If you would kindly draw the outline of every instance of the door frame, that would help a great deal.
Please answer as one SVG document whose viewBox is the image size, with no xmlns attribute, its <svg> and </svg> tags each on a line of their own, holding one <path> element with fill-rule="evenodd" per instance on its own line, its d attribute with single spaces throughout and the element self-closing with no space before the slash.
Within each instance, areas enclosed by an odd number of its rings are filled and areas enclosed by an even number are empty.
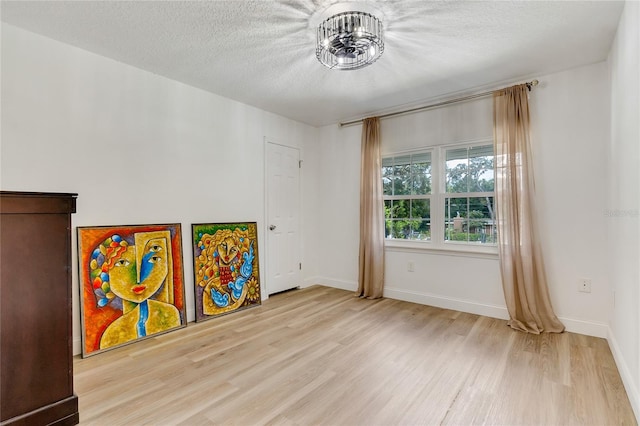
<svg viewBox="0 0 640 426">
<path fill-rule="evenodd" d="M 302 153 L 300 147 L 278 141 L 265 135 L 263 138 L 264 162 L 263 182 L 264 186 L 263 190 L 264 196 L 264 222 L 262 228 L 265 242 L 264 244 L 265 250 L 263 250 L 265 263 L 263 269 L 265 273 L 262 282 L 263 288 L 261 289 L 263 296 L 262 300 L 269 299 L 269 285 L 268 281 L 270 277 L 269 228 L 269 213 L 268 209 L 269 193 L 268 164 L 269 160 L 268 151 L 269 144 L 281 146 L 288 148 L 295 149 L 298 153 L 298 157 L 299 165 L 303 164 Z M 298 179 L 298 212 L 299 216 L 298 225 L 297 249 L 300 254 L 299 261 L 302 263 L 303 258 L 302 253 L 302 232 L 303 224 L 301 212 L 302 212 L 302 175 L 300 165 Z M 300 269 L 300 278 L 302 278 L 302 269 Z"/>
</svg>

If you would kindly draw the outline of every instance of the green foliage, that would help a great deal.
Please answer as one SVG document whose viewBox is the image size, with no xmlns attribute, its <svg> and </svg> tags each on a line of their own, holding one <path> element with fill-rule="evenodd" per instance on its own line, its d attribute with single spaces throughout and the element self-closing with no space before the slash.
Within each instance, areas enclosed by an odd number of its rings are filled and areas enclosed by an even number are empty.
<svg viewBox="0 0 640 426">
<path fill-rule="evenodd" d="M 491 192 L 494 190 L 493 167 L 493 156 L 482 156 L 480 157 L 472 157 L 466 162 L 449 167 L 449 163 L 453 164 L 453 162 L 448 162 L 446 171 L 447 177 L 447 192 L 454 193 L 477 192 Z"/>
<path fill-rule="evenodd" d="M 386 220 L 386 238 L 401 239 L 430 240 L 431 235 L 428 226 L 425 222 L 414 220 Z"/>
<path fill-rule="evenodd" d="M 486 244 L 492 244 L 496 243 L 495 236 L 491 234 L 458 232 L 448 229 L 446 241 L 461 241 L 478 242 Z"/>
<path fill-rule="evenodd" d="M 475 193 L 490 193 L 494 191 L 494 166 L 493 147 L 490 145 L 478 146 L 447 149 L 445 162 L 446 186 L 445 224 L 446 232 L 445 239 L 449 241 L 478 241 L 482 243 L 493 243 L 495 230 L 494 196 L 469 196 Z M 407 197 L 402 199 L 385 199 L 385 233 L 387 238 L 402 239 L 431 239 L 430 219 L 430 200 L 419 197 L 432 193 L 431 183 L 431 153 L 426 153 L 402 155 L 383 159 L 382 170 L 384 195 L 390 198 Z"/>
<path fill-rule="evenodd" d="M 423 199 L 404 199 L 402 200 L 386 200 L 384 205 L 385 211 L 385 234 L 387 238 L 404 239 L 413 239 L 426 240 L 430 239 L 430 207 L 429 200 Z"/>
<path fill-rule="evenodd" d="M 383 191 L 385 195 L 421 195 L 431 193 L 431 170 L 430 155 L 422 154 L 417 155 L 408 155 L 399 157 L 387 158 L 383 160 L 382 174 L 383 182 Z"/>
</svg>

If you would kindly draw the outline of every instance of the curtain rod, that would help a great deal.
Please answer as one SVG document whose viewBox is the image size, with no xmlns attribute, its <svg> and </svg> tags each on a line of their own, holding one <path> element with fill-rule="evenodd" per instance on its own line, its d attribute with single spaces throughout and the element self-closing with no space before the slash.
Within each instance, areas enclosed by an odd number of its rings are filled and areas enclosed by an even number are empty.
<svg viewBox="0 0 640 426">
<path fill-rule="evenodd" d="M 459 98 L 444 101 L 437 103 L 395 112 L 381 115 L 377 117 L 382 119 L 421 111 L 434 108 L 465 101 L 489 96 L 499 89 L 494 90 Z M 361 122 L 365 119 L 358 119 L 356 120 L 340 123 L 340 127 L 350 126 Z M 539 80 L 535 79 L 530 82 L 525 82 L 525 84 L 530 92 L 533 87 L 539 84 Z"/>
</svg>

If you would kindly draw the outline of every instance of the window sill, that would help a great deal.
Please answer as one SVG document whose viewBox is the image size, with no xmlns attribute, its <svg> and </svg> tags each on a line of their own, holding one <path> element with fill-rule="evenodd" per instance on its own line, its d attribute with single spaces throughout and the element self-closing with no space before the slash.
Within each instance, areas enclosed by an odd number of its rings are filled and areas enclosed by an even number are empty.
<svg viewBox="0 0 640 426">
<path fill-rule="evenodd" d="M 385 246 L 385 251 L 399 252 L 420 253 L 438 255 L 443 255 L 465 257 L 470 257 L 488 259 L 499 259 L 498 249 L 497 246 L 482 246 L 466 245 L 451 243 L 440 245 L 430 242 L 409 241 L 399 240 L 392 240 L 386 239 L 384 244 Z"/>
</svg>

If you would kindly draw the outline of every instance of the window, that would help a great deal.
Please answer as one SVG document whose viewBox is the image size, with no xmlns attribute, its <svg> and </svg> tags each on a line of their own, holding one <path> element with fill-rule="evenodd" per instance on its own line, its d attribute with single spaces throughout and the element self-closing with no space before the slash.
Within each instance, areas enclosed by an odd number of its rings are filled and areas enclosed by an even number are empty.
<svg viewBox="0 0 640 426">
<path fill-rule="evenodd" d="M 384 157 L 382 161 L 382 171 L 385 217 L 385 235 L 388 240 L 408 240 L 430 242 L 437 247 L 449 244 L 485 246 L 496 245 L 496 234 L 494 200 L 494 155 L 492 142 L 486 142 L 469 145 L 443 146 L 428 150 Z"/>
<path fill-rule="evenodd" d="M 444 149 L 445 183 L 444 209 L 445 223 L 444 241 L 449 242 L 496 244 L 496 233 L 494 203 L 494 161 L 493 144 L 480 146 Z"/>
<path fill-rule="evenodd" d="M 431 236 L 430 210 L 431 206 L 431 152 L 426 152 L 385 158 L 382 162 L 382 171 L 385 217 L 385 232 L 386 238 L 395 239 L 430 240 Z"/>
</svg>

